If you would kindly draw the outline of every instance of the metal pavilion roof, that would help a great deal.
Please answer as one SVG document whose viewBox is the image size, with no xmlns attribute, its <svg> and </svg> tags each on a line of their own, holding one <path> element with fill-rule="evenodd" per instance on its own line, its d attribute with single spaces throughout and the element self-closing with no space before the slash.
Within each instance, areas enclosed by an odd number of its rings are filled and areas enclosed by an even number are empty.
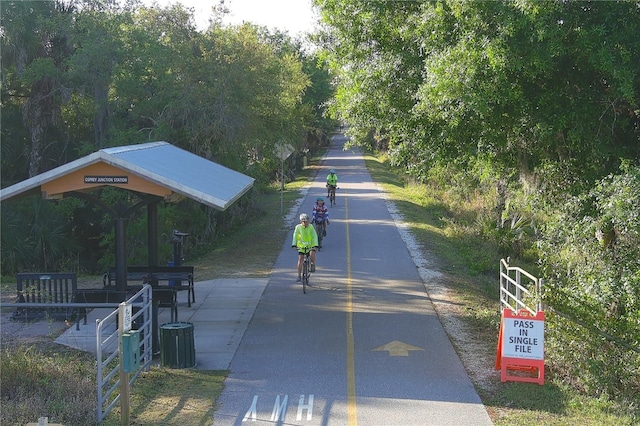
<svg viewBox="0 0 640 426">
<path fill-rule="evenodd" d="M 76 191 L 88 191 L 93 188 L 107 185 L 162 196 L 168 201 L 174 201 L 183 197 L 187 197 L 219 210 L 224 210 L 249 190 L 253 185 L 254 179 L 163 141 L 104 149 L 11 186 L 0 190 L 0 202 L 22 195 L 41 193 L 44 198 L 62 198 L 65 192 Z"/>
</svg>

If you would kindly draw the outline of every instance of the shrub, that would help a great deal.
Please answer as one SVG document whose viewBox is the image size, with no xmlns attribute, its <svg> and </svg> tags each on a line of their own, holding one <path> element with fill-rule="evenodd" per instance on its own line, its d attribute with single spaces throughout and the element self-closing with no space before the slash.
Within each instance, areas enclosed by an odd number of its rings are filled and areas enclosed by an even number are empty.
<svg viewBox="0 0 640 426">
<path fill-rule="evenodd" d="M 564 203 L 557 204 L 544 227 L 543 236 L 539 243 L 541 266 L 544 272 L 545 286 L 544 300 L 547 305 L 561 315 L 553 317 L 549 324 L 548 347 L 549 357 L 567 377 L 577 381 L 587 391 L 615 396 L 631 396 L 640 394 L 640 209 L 640 169 L 625 167 L 616 175 L 611 175 L 596 183 L 591 190 L 565 199 Z"/>
</svg>

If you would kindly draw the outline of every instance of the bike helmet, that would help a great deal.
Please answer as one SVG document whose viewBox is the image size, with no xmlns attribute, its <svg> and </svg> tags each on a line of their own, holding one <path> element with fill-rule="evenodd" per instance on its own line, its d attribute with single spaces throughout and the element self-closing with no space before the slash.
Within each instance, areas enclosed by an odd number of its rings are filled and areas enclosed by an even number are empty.
<svg viewBox="0 0 640 426">
<path fill-rule="evenodd" d="M 330 172 L 330 174 L 335 174 L 335 170 L 333 169 L 331 169 Z"/>
<path fill-rule="evenodd" d="M 301 220 L 299 221 L 304 221 L 309 222 L 309 215 L 305 213 L 304 213 L 302 214 L 301 214 L 299 218 Z"/>
<path fill-rule="evenodd" d="M 324 202 L 324 198 L 322 197 L 318 197 L 316 201 L 319 202 Z"/>
</svg>

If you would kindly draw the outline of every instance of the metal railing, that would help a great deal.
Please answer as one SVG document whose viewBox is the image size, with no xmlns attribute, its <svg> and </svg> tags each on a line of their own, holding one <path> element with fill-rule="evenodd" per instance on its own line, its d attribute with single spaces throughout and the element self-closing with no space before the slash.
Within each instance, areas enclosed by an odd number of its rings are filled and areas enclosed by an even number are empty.
<svg viewBox="0 0 640 426">
<path fill-rule="evenodd" d="M 542 302 L 541 295 L 542 279 L 537 278 L 521 268 L 509 266 L 510 258 L 500 260 L 500 305 L 501 311 L 506 308 L 516 312 L 525 309 L 533 315 L 542 310 Z"/>
<path fill-rule="evenodd" d="M 118 324 L 118 309 L 116 309 L 103 319 L 96 319 L 97 392 L 98 397 L 97 410 L 98 423 L 102 422 L 109 413 L 120 401 L 120 393 L 115 391 L 120 389 L 119 370 L 120 372 Z M 148 284 L 124 303 L 133 305 L 134 310 L 131 319 L 141 333 L 140 344 L 140 365 L 130 376 L 129 385 L 133 384 L 142 371 L 148 371 L 152 360 L 152 287 Z"/>
</svg>

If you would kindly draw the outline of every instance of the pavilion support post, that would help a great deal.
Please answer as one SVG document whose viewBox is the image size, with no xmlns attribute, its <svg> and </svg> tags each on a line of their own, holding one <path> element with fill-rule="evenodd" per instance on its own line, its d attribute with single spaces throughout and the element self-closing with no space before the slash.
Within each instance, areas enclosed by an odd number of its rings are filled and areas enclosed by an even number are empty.
<svg viewBox="0 0 640 426">
<path fill-rule="evenodd" d="M 158 266 L 158 202 L 153 202 L 147 205 L 148 229 L 148 264 L 151 266 Z"/>
<path fill-rule="evenodd" d="M 116 256 L 116 289 L 119 291 L 126 291 L 127 283 L 127 267 L 126 244 L 126 222 L 124 217 L 115 218 L 115 234 Z"/>
<path fill-rule="evenodd" d="M 158 202 L 153 202 L 147 205 L 148 238 L 148 262 L 149 266 L 158 266 Z M 152 316 L 151 320 L 152 338 L 152 353 L 154 357 L 160 353 L 158 314 L 158 302 L 154 300 L 152 304 Z M 151 282 L 151 286 L 155 286 L 158 282 Z"/>
</svg>

